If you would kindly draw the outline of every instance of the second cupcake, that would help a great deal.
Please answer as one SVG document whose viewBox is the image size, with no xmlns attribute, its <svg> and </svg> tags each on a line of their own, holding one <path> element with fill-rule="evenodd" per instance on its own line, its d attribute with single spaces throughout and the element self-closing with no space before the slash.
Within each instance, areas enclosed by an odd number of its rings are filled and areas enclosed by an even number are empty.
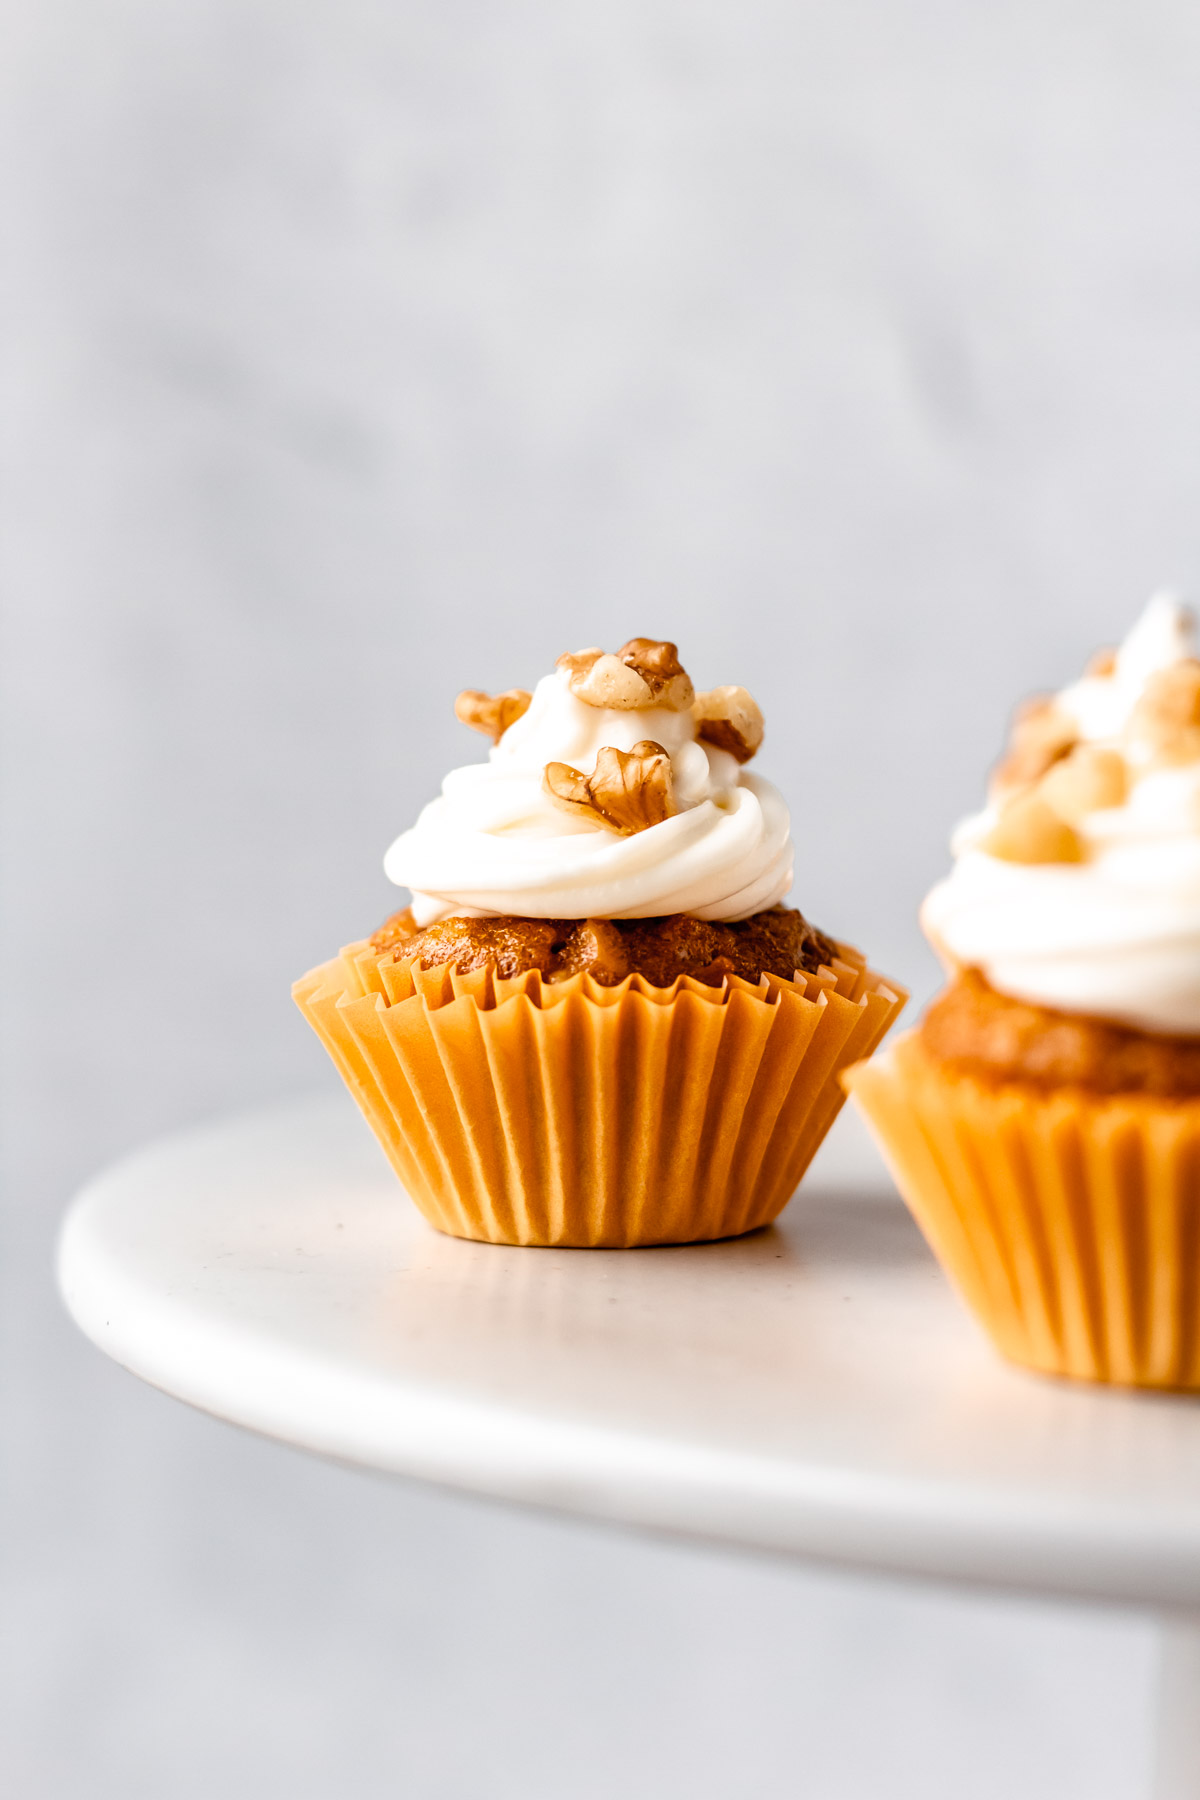
<svg viewBox="0 0 1200 1800">
<path fill-rule="evenodd" d="M 903 1002 L 903 991 L 868 969 L 865 959 L 780 903 L 791 888 L 794 852 L 787 809 L 775 787 L 745 769 L 763 739 L 763 716 L 746 690 L 728 686 L 697 695 L 671 644 L 638 637 L 613 655 L 594 649 L 563 657 L 533 692 L 461 693 L 457 716 L 494 740 L 488 761 L 458 769 L 384 861 L 390 878 L 413 891 L 412 906 L 296 983 L 296 1000 L 318 1032 L 408 1190 L 433 1224 L 452 1234 L 509 1243 L 593 1246 L 692 1241 L 742 1233 L 772 1220 L 786 1203 L 842 1103 L 838 1072 L 871 1053 Z"/>
<path fill-rule="evenodd" d="M 950 984 L 915 1030 L 875 1064 L 852 1070 L 848 1078 L 931 1245 L 1005 1355 L 1056 1374 L 1141 1386 L 1200 1388 L 1200 672 L 1189 615 L 1167 598 L 1152 603 L 1119 651 L 1100 654 L 1080 681 L 1018 714 L 1009 753 L 994 776 L 988 808 L 957 832 L 955 870 L 927 897 L 922 922 L 950 972 Z"/>
</svg>

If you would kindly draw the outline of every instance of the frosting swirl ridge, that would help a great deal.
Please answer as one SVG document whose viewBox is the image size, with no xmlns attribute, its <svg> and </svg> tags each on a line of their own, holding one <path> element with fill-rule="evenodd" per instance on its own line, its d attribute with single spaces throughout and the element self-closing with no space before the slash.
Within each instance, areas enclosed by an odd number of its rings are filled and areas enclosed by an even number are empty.
<svg viewBox="0 0 1200 1800">
<path fill-rule="evenodd" d="M 694 713 L 660 705 L 628 710 L 590 704 L 573 692 L 566 669 L 540 680 L 524 713 L 500 735 L 486 762 L 452 770 L 438 795 L 388 850 L 383 867 L 391 880 L 413 890 L 413 912 L 419 927 L 451 914 L 618 918 L 655 917 L 683 911 L 703 919 L 734 921 L 776 904 L 790 889 L 794 854 L 787 806 L 773 784 L 744 770 L 735 754 L 699 737 Z M 547 764 L 564 763 L 588 777 L 604 748 L 632 754 L 649 740 L 669 756 L 674 812 L 657 823 L 623 834 L 557 804 L 544 783 Z"/>
</svg>

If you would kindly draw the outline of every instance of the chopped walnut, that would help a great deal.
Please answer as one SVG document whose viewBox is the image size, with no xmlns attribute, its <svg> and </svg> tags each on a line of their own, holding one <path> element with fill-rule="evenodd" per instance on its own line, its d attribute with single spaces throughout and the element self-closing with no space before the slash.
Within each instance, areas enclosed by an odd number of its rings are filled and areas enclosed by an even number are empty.
<svg viewBox="0 0 1200 1800">
<path fill-rule="evenodd" d="M 764 722 L 761 710 L 748 691 L 739 686 L 724 686 L 697 694 L 692 710 L 696 725 L 698 738 L 732 754 L 740 764 L 746 762 L 755 755 L 763 740 Z"/>
<path fill-rule="evenodd" d="M 1132 741 L 1148 749 L 1154 762 L 1167 765 L 1178 765 L 1200 760 L 1200 659 L 1188 658 L 1150 675 L 1131 717 L 1129 731 Z"/>
<path fill-rule="evenodd" d="M 598 752 L 594 774 L 589 777 L 569 765 L 554 761 L 544 767 L 543 788 L 560 809 L 578 814 L 620 835 L 630 835 L 663 821 L 677 813 L 670 758 L 663 746 L 652 740 L 641 740 L 628 753 L 607 745 Z"/>
<path fill-rule="evenodd" d="M 694 689 L 691 681 L 679 661 L 675 643 L 639 637 L 627 641 L 617 653 L 619 659 L 642 677 L 654 696 L 654 703 L 673 711 L 683 711 L 690 707 L 694 698 Z"/>
<path fill-rule="evenodd" d="M 1090 812 L 1122 805 L 1127 796 L 1129 784 L 1127 766 L 1121 754 L 1116 750 L 1095 745 L 1080 744 L 1046 773 L 1036 792 L 1060 817 L 1070 823 L 1077 823 Z"/>
<path fill-rule="evenodd" d="M 495 743 L 510 726 L 528 710 L 532 696 L 527 690 L 513 689 L 495 696 L 476 690 L 465 690 L 458 695 L 455 702 L 455 714 L 461 722 L 491 737 Z"/>
<path fill-rule="evenodd" d="M 592 649 L 559 657 L 557 666 L 568 671 L 568 684 L 574 696 L 590 705 L 618 710 L 636 710 L 652 706 L 654 702 L 648 687 L 639 674 L 612 654 Z"/>
<path fill-rule="evenodd" d="M 694 697 L 694 688 L 685 670 L 679 664 L 675 644 L 637 637 L 629 640 L 615 655 L 593 648 L 559 657 L 557 666 L 567 672 L 571 691 L 588 705 L 619 710 L 640 710 L 659 706 L 672 711 L 686 711 Z"/>
<path fill-rule="evenodd" d="M 1084 846 L 1078 834 L 1039 793 L 1024 792 L 1017 795 L 1004 807 L 998 819 L 978 847 L 989 855 L 1011 862 L 1026 864 L 1076 863 L 1084 860 Z"/>
<path fill-rule="evenodd" d="M 1069 717 L 1058 710 L 1053 699 L 1043 698 L 1026 703 L 1018 712 L 1013 724 L 1008 751 L 993 773 L 991 784 L 991 797 L 996 798 L 1033 786 L 1057 762 L 1068 754 L 1078 741 L 1077 727 Z"/>
</svg>

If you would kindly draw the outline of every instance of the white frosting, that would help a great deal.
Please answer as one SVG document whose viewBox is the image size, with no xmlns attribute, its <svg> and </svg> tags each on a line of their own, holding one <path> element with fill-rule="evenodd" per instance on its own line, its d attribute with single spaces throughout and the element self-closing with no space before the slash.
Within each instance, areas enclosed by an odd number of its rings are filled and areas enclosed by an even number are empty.
<svg viewBox="0 0 1200 1800">
<path fill-rule="evenodd" d="M 1056 704 L 1073 717 L 1085 741 L 1118 747 L 1129 761 L 1132 786 L 1125 804 L 1089 814 L 1077 827 L 1088 852 L 1082 863 L 1024 864 L 997 859 L 978 847 L 997 816 L 994 808 L 966 821 L 954 835 L 955 866 L 950 876 L 931 891 L 922 910 L 922 925 L 947 964 L 979 968 L 992 987 L 1005 994 L 1062 1010 L 1111 1019 L 1158 1032 L 1200 1036 L 1200 762 L 1173 768 L 1139 769 L 1139 747 L 1123 735 L 1149 675 L 1195 653 L 1190 615 L 1170 597 L 1154 599 L 1118 653 L 1111 676 L 1087 676 L 1058 695 Z"/>
<path fill-rule="evenodd" d="M 445 778 L 441 794 L 390 847 L 383 866 L 391 881 L 413 890 L 413 910 L 419 927 L 451 914 L 618 918 L 652 917 L 681 912 L 713 920 L 738 920 L 777 903 L 790 890 L 794 855 L 787 807 L 772 783 L 746 772 L 729 753 L 697 741 L 692 715 L 658 708 L 624 712 L 590 706 L 572 695 L 562 672 L 539 681 L 527 712 L 506 731 L 485 762 L 456 769 Z M 556 806 L 542 788 L 544 767 L 557 760 L 591 775 L 602 746 L 629 751 L 643 738 L 659 742 L 670 755 L 678 814 L 624 838 Z"/>
</svg>

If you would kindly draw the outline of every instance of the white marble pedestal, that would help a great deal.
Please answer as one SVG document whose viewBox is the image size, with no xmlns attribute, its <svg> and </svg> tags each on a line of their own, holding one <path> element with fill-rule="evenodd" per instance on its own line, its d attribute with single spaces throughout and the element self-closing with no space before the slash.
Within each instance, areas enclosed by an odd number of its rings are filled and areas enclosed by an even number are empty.
<svg viewBox="0 0 1200 1800">
<path fill-rule="evenodd" d="M 777 1228 L 726 1244 L 629 1252 L 518 1250 L 460 1242 L 434 1234 L 406 1200 L 349 1101 L 337 1095 L 245 1116 L 150 1147 L 99 1178 L 76 1200 L 62 1231 L 59 1278 L 69 1311 L 100 1348 L 151 1383 L 211 1413 L 318 1453 L 537 1505 L 771 1551 L 915 1575 L 1153 1609 L 1165 1620 L 1156 1800 L 1200 1796 L 1200 1402 L 1054 1384 L 997 1361 L 948 1288 L 864 1139 L 847 1119 Z"/>
</svg>

